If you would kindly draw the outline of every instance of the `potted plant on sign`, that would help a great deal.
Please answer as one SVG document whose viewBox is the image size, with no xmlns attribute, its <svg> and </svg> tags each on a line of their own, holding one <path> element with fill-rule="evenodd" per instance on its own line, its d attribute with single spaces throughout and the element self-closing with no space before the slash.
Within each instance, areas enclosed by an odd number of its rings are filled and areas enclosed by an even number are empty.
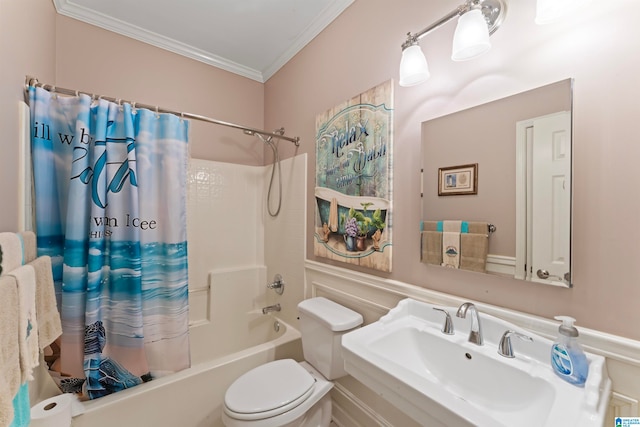
<svg viewBox="0 0 640 427">
<path fill-rule="evenodd" d="M 357 220 L 353 217 L 349 216 L 345 221 L 344 229 L 345 229 L 344 239 L 347 251 L 356 251 L 356 237 L 358 233 L 358 229 Z"/>
<path fill-rule="evenodd" d="M 371 223 L 371 218 L 366 216 L 363 212 L 357 211 L 352 207 L 349 211 L 349 217 L 355 219 L 357 226 L 356 249 L 363 252 L 366 248 L 366 243 L 365 243 L 367 235 L 369 232 L 369 227 Z M 362 203 L 364 212 L 366 212 L 367 207 L 371 203 Z"/>
<path fill-rule="evenodd" d="M 382 234 L 382 230 L 386 227 L 386 223 L 382 219 L 382 214 L 380 209 L 377 209 L 372 215 L 371 223 L 376 229 L 375 233 L 372 236 L 373 242 L 373 246 L 374 250 L 378 251 L 381 247 L 379 246 Z"/>
</svg>

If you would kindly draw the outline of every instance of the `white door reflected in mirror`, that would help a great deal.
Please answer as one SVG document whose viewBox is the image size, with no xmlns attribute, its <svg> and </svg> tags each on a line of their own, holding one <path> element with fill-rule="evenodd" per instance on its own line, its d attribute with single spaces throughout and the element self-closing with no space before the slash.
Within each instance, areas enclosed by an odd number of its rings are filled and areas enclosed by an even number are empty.
<svg viewBox="0 0 640 427">
<path fill-rule="evenodd" d="M 516 278 L 561 286 L 570 285 L 571 191 L 571 111 L 564 111 L 540 117 L 521 121 L 516 124 L 516 174 L 518 187 L 516 193 Z"/>
</svg>

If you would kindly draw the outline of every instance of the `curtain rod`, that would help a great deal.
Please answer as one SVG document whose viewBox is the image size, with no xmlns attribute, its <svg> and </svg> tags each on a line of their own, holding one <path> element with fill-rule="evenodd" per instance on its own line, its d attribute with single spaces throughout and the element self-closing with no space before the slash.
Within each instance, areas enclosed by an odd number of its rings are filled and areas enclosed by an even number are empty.
<svg viewBox="0 0 640 427">
<path fill-rule="evenodd" d="M 131 104 L 134 108 L 138 107 L 153 110 L 159 113 L 166 113 L 176 115 L 185 118 L 202 121 L 242 130 L 249 135 L 259 134 L 265 136 L 289 141 L 295 144 L 295 146 L 299 146 L 300 137 L 289 137 L 284 135 L 284 127 L 272 132 L 265 131 L 215 119 L 200 115 L 182 112 L 178 112 L 161 108 L 157 106 L 147 105 L 121 99 L 74 90 L 41 83 L 34 77 L 26 76 L 25 91 L 30 87 L 40 87 L 51 92 L 74 96 L 76 96 L 81 93 L 88 95 L 94 98 L 99 98 L 118 103 L 119 104 L 123 102 Z"/>
</svg>

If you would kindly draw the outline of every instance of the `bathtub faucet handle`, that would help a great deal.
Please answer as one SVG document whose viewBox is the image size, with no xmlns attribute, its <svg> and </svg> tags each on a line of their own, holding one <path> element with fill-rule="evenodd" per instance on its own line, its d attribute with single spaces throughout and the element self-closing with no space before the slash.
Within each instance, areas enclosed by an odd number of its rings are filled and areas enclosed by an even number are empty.
<svg viewBox="0 0 640 427">
<path fill-rule="evenodd" d="M 273 289 L 278 295 L 282 295 L 284 291 L 284 286 L 285 284 L 281 275 L 277 273 L 274 277 L 274 278 L 272 283 L 267 284 L 267 288 L 269 289 Z"/>
</svg>

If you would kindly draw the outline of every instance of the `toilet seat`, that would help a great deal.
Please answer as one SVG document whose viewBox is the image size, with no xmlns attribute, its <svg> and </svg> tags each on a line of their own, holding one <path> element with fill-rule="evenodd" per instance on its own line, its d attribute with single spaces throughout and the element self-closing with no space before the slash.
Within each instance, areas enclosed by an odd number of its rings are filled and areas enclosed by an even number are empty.
<svg viewBox="0 0 640 427">
<path fill-rule="evenodd" d="M 315 378 L 297 362 L 292 359 L 281 359 L 259 366 L 247 372 L 238 378 L 228 389 L 225 395 L 224 406 L 224 412 L 230 417 L 240 420 L 257 420 L 276 416 L 289 411 L 308 399 L 314 390 Z"/>
</svg>

